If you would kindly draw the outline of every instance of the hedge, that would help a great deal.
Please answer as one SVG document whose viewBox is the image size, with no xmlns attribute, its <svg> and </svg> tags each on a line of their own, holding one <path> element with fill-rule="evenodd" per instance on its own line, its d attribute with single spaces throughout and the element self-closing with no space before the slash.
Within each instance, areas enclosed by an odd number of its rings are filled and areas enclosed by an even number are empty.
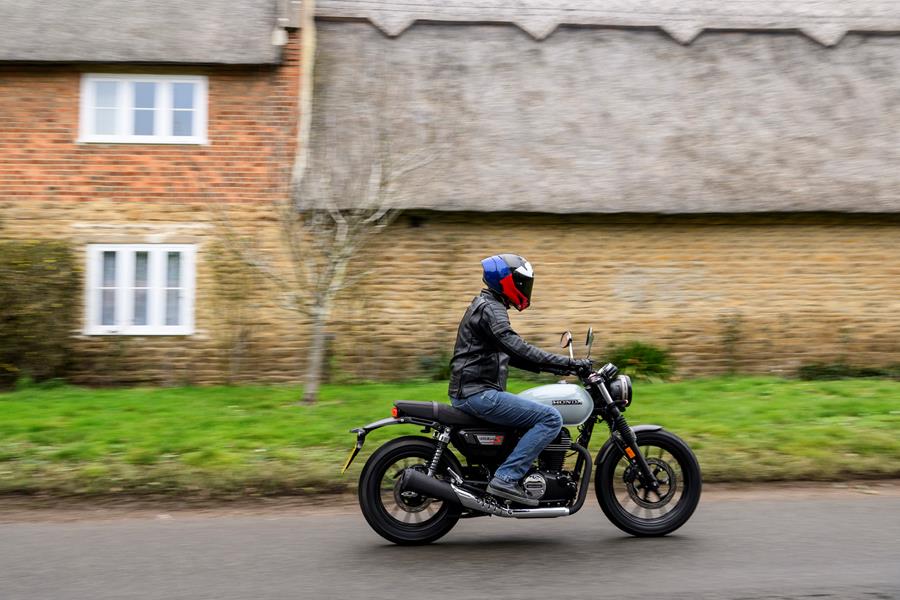
<svg viewBox="0 0 900 600">
<path fill-rule="evenodd" d="M 38 381 L 64 377 L 71 355 L 71 336 L 77 324 L 76 315 L 81 295 L 80 278 L 72 248 L 63 241 L 0 241 L 0 387 L 11 387 L 18 379 L 26 377 Z"/>
</svg>

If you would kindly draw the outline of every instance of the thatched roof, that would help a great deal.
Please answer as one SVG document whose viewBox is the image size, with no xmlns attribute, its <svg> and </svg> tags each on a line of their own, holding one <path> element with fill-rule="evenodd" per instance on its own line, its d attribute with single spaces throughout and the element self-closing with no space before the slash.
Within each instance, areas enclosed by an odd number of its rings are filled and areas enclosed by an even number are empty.
<svg viewBox="0 0 900 600">
<path fill-rule="evenodd" d="M 798 30 L 825 45 L 834 45 L 849 31 L 900 31 L 900 6 L 895 2 L 880 0 L 734 0 L 715 2 L 707 0 L 362 0 L 317 0 L 317 14 L 322 17 L 366 18 L 391 37 L 399 35 L 417 21 L 472 23 L 498 22 L 515 24 L 537 39 L 545 38 L 560 25 L 597 25 L 611 27 L 659 27 L 681 42 L 689 43 L 705 29 L 754 30 Z"/>
<path fill-rule="evenodd" d="M 900 212 L 900 95 L 895 76 L 900 70 L 900 37 L 851 34 L 835 48 L 825 48 L 795 33 L 710 32 L 684 47 L 659 31 L 563 27 L 539 43 L 511 25 L 422 23 L 391 39 L 366 22 L 321 22 L 319 28 L 315 132 L 330 148 L 330 155 L 349 161 L 362 153 L 376 127 L 390 138 L 398 156 L 421 147 L 439 150 L 434 161 L 404 178 L 397 203 L 409 208 L 483 211 L 697 213 L 813 211 L 864 212 Z"/>
<path fill-rule="evenodd" d="M 0 3 L 0 61 L 256 64 L 276 63 L 280 59 L 279 28 L 296 26 L 300 0 L 12 0 Z M 370 21 L 387 35 L 398 36 L 416 22 L 505 23 L 515 24 L 537 39 L 544 39 L 562 25 L 660 28 L 682 43 L 689 43 L 704 30 L 797 30 L 827 46 L 838 43 L 848 31 L 900 32 L 900 4 L 884 0 L 791 0 L 732 0 L 724 3 L 699 0 L 479 0 L 317 0 L 317 14 L 320 18 L 359 19 Z"/>
<path fill-rule="evenodd" d="M 0 3 L 0 61 L 57 62 L 203 63 L 212 64 L 256 64 L 277 63 L 280 59 L 280 47 L 273 44 L 273 33 L 286 0 L 9 0 Z"/>
</svg>

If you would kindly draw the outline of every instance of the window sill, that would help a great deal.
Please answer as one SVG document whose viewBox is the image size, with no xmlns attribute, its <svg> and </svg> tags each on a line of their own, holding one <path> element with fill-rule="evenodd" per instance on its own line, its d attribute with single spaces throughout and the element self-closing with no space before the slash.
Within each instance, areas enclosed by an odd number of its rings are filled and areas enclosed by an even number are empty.
<svg viewBox="0 0 900 600">
<path fill-rule="evenodd" d="M 117 137 L 112 136 L 99 138 L 94 137 L 90 138 L 79 138 L 75 140 L 75 144 L 118 144 L 141 145 L 188 145 L 201 146 L 210 145 L 208 138 L 158 138 L 136 139 L 132 137 Z"/>
<path fill-rule="evenodd" d="M 82 334 L 86 336 L 128 336 L 132 337 L 153 336 L 190 336 L 194 334 L 194 329 L 184 327 L 174 328 L 162 329 L 156 328 L 143 330 L 133 329 L 95 328 L 85 329 Z"/>
</svg>

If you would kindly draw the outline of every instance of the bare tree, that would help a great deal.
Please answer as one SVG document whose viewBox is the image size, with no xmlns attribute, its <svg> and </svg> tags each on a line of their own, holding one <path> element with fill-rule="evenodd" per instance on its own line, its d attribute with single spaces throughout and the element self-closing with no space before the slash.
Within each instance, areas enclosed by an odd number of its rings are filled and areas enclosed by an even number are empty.
<svg viewBox="0 0 900 600">
<path fill-rule="evenodd" d="M 309 350 L 304 381 L 304 402 L 311 403 L 316 401 L 323 370 L 326 345 L 326 328 L 337 298 L 343 290 L 356 284 L 367 273 L 362 267 L 350 268 L 361 250 L 400 215 L 396 195 L 396 184 L 405 174 L 430 162 L 432 156 L 422 153 L 408 155 L 397 163 L 392 162 L 389 149 L 383 142 L 372 155 L 367 170 L 351 169 L 336 183 L 338 164 L 330 155 L 321 160 L 311 160 L 291 199 L 278 204 L 278 217 L 289 260 L 289 273 L 272 270 L 270 262 L 250 259 L 249 263 L 273 281 L 281 291 L 284 306 L 307 317 L 311 327 Z"/>
<path fill-rule="evenodd" d="M 368 273 L 361 261 L 353 261 L 375 236 L 386 229 L 401 213 L 397 184 L 406 174 L 431 162 L 434 156 L 424 150 L 404 155 L 399 161 L 392 161 L 390 148 L 383 138 L 369 154 L 364 167 L 348 165 L 328 153 L 310 159 L 291 196 L 273 203 L 283 243 L 283 254 L 265 250 L 253 239 L 239 236 L 225 211 L 220 213 L 228 243 L 241 261 L 265 277 L 276 289 L 280 306 L 300 314 L 310 326 L 303 399 L 307 403 L 314 403 L 317 399 L 323 372 L 327 338 L 327 326 L 337 299 L 342 291 L 360 282 Z"/>
<path fill-rule="evenodd" d="M 282 235 L 287 260 L 279 260 L 250 240 L 236 236 L 226 216 L 223 221 L 231 245 L 242 261 L 266 277 L 278 291 L 281 306 L 302 315 L 310 326 L 303 399 L 307 404 L 316 402 L 323 373 L 327 339 L 327 326 L 340 293 L 366 276 L 365 268 L 353 267 L 354 260 L 372 239 L 390 225 L 401 212 L 397 184 L 403 176 L 433 160 L 433 155 L 423 147 L 404 154 L 396 161 L 380 120 L 388 103 L 387 97 L 375 98 L 365 126 L 354 132 L 352 156 L 334 156 L 335 141 L 329 132 L 340 128 L 322 122 L 313 135 L 313 74 L 316 48 L 313 0 L 304 0 L 301 11 L 301 55 L 303 63 L 298 102 L 299 118 L 289 193 L 275 203 L 275 211 Z M 372 135 L 359 134 L 368 130 Z"/>
</svg>

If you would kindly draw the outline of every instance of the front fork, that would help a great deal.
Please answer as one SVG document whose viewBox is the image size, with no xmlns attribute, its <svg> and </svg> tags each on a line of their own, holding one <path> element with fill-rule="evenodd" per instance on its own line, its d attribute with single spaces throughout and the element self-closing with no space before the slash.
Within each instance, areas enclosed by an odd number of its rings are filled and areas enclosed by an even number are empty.
<svg viewBox="0 0 900 600">
<path fill-rule="evenodd" d="M 617 414 L 609 416 L 609 424 L 614 441 L 628 458 L 643 485 L 654 491 L 658 490 L 659 484 L 653 472 L 639 448 L 637 443 L 636 436 L 620 412 L 616 409 Z M 589 444 L 596 421 L 592 419 L 582 425 L 579 429 L 580 434 L 577 443 L 581 446 L 587 448 Z M 575 473 L 580 473 L 584 462 L 583 456 L 579 455 L 576 462 Z"/>
<path fill-rule="evenodd" d="M 659 488 L 659 483 L 648 462 L 639 448 L 635 434 L 620 411 L 616 407 L 614 415 L 609 415 L 609 425 L 613 439 L 623 452 L 630 462 L 644 488 L 657 492 Z"/>
</svg>

